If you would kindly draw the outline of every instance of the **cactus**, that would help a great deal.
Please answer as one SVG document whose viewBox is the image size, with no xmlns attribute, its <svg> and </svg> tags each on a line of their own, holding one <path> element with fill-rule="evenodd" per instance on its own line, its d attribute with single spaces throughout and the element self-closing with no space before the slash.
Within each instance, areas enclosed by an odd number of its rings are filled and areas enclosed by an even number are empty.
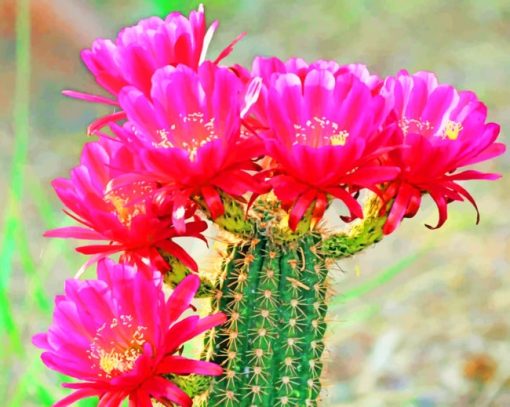
<svg viewBox="0 0 510 407">
<path fill-rule="evenodd" d="M 203 357 L 224 366 L 224 375 L 211 382 L 207 392 L 197 396 L 193 379 L 182 378 L 183 386 L 190 379 L 190 393 L 195 396 L 195 406 L 316 406 L 320 397 L 322 362 L 321 358 L 324 348 L 328 292 L 328 261 L 332 258 L 347 257 L 380 240 L 385 217 L 380 216 L 379 198 L 368 199 L 365 205 L 365 220 L 346 232 L 334 234 L 322 232 L 320 227 L 313 228 L 309 212 L 294 233 L 288 229 L 286 215 L 272 195 L 257 200 L 248 217 L 242 215 L 245 210 L 241 205 L 225 197 L 227 212 L 215 222 L 222 229 L 230 234 L 220 271 L 213 283 L 215 292 L 212 299 L 212 310 L 224 312 L 228 317 L 227 323 L 211 331 L 205 339 Z"/>
</svg>

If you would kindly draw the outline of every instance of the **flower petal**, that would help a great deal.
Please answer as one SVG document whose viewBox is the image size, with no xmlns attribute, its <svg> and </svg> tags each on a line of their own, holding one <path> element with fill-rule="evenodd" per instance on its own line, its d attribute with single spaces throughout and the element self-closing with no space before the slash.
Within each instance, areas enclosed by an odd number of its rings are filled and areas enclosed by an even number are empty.
<svg viewBox="0 0 510 407">
<path fill-rule="evenodd" d="M 182 313 L 188 309 L 194 297 L 200 286 L 200 278 L 196 275 L 189 275 L 179 283 L 172 293 L 167 302 L 167 313 L 170 323 L 174 323 L 182 314 Z"/>
<path fill-rule="evenodd" d="M 190 359 L 179 356 L 169 356 L 162 361 L 158 366 L 158 373 L 163 374 L 194 374 L 216 376 L 223 374 L 223 368 L 215 363 Z"/>
</svg>

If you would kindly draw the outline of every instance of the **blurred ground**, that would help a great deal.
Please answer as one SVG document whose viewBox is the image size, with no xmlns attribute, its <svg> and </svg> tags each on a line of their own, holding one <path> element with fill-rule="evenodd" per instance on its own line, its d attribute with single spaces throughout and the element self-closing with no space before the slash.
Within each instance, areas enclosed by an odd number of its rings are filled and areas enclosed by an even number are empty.
<svg viewBox="0 0 510 407">
<path fill-rule="evenodd" d="M 426 205 L 418 217 L 404 223 L 397 233 L 356 258 L 340 262 L 333 273 L 335 294 L 331 307 L 324 406 L 381 407 L 385 406 L 456 407 L 510 406 L 510 230 L 510 183 L 507 177 L 496 183 L 475 183 L 470 186 L 482 212 L 481 225 L 474 226 L 475 213 L 468 205 L 450 205 L 450 218 L 442 230 L 428 231 L 422 224 L 436 220 L 433 205 Z M 9 271 L 8 298 L 15 328 L 0 337 L 4 345 L 0 355 L 0 395 L 8 406 L 45 406 L 61 395 L 56 376 L 44 369 L 30 343 L 30 336 L 48 326 L 53 296 L 62 290 L 62 281 L 72 275 L 84 259 L 73 253 L 71 244 L 41 238 L 43 230 L 66 223 L 49 185 L 54 176 L 65 176 L 76 163 L 83 143 L 87 141 L 84 130 L 91 119 L 106 110 L 60 97 L 60 89 L 97 90 L 80 63 L 78 51 L 98 36 L 113 37 L 119 28 L 157 11 L 156 2 L 138 1 L 33 0 L 32 5 L 32 27 L 30 128 L 23 203 L 17 214 L 23 238 L 17 238 L 14 267 Z M 242 30 L 249 33 L 228 61 L 249 64 L 254 55 L 302 56 L 309 60 L 328 57 L 343 62 L 364 62 L 375 72 L 386 76 L 404 68 L 413 71 L 424 69 L 436 71 L 441 80 L 475 92 L 488 104 L 491 120 L 502 123 L 502 139 L 509 143 L 510 118 L 510 3 L 506 0 L 443 0 L 335 1 L 205 0 L 208 17 L 222 20 L 210 54 L 214 55 Z M 15 67 L 15 0 L 0 0 L 0 198 L 6 202 L 9 182 L 9 166 L 14 149 L 13 110 Z M 508 154 L 482 169 L 508 174 L 510 163 Z"/>
</svg>

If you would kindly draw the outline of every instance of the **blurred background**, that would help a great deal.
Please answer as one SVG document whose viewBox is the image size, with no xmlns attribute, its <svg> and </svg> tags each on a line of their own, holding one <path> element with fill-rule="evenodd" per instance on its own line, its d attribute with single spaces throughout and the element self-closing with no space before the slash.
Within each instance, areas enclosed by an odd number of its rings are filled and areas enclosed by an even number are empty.
<svg viewBox="0 0 510 407">
<path fill-rule="evenodd" d="M 337 263 L 332 273 L 334 294 L 331 302 L 323 406 L 426 406 L 510 406 L 510 184 L 508 176 L 497 182 L 472 182 L 469 188 L 477 200 L 483 217 L 480 226 L 475 226 L 475 211 L 467 204 L 452 204 L 448 223 L 439 231 L 430 231 L 422 225 L 436 221 L 436 209 L 427 201 L 417 218 L 407 220 L 395 234 L 355 258 Z M 63 98 L 61 89 L 76 89 L 96 93 L 98 89 L 80 62 L 79 51 L 98 37 L 114 37 L 119 29 L 149 15 L 164 15 L 173 9 L 187 12 L 199 3 L 193 1 L 117 0 L 0 0 L 0 381 L 0 398 L 4 406 L 47 406 L 66 393 L 59 386 L 64 379 L 44 368 L 30 341 L 32 334 L 47 329 L 50 322 L 54 294 L 62 292 L 64 280 L 72 276 L 85 259 L 73 251 L 73 243 L 41 238 L 44 230 L 73 223 L 63 214 L 50 186 L 52 178 L 68 175 L 70 168 L 77 164 L 88 122 L 109 109 Z M 208 55 L 215 55 L 241 31 L 249 33 L 226 62 L 250 64 L 254 55 L 301 56 L 308 60 L 325 57 L 342 63 L 361 62 L 380 75 L 395 74 L 399 69 L 436 71 L 441 81 L 475 91 L 489 107 L 491 121 L 502 123 L 502 141 L 509 142 L 510 114 L 510 4 L 509 0 L 356 0 L 204 0 L 209 22 L 219 18 L 221 24 Z M 510 163 L 508 154 L 478 168 L 508 174 Z"/>
</svg>

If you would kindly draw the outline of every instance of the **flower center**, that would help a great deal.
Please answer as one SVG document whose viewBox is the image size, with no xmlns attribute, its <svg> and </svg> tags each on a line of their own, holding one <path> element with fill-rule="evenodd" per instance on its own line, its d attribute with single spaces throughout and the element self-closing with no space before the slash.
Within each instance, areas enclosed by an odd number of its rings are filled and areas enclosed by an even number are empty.
<svg viewBox="0 0 510 407">
<path fill-rule="evenodd" d="M 140 353 L 137 349 L 132 349 L 130 348 L 121 353 L 114 351 L 107 352 L 107 353 L 102 350 L 101 351 L 99 363 L 101 370 L 106 373 L 107 377 L 112 377 L 112 372 L 116 371 L 122 373 L 129 371 L 133 368 L 134 364 Z"/>
<path fill-rule="evenodd" d="M 133 316 L 122 315 L 120 319 L 114 318 L 110 324 L 104 324 L 98 329 L 88 352 L 89 359 L 93 361 L 93 366 L 99 368 L 101 372 L 100 376 L 111 378 L 132 370 L 138 358 L 143 353 L 143 346 L 146 342 L 144 334 L 146 328 L 142 326 L 133 327 Z"/>
<path fill-rule="evenodd" d="M 324 117 L 314 117 L 311 119 L 306 121 L 305 125 L 297 124 L 294 125 L 295 133 L 295 140 L 293 144 L 305 144 L 314 147 L 319 147 L 327 145 L 336 146 L 344 146 L 349 135 L 348 131 L 340 129 L 339 124 Z"/>
<path fill-rule="evenodd" d="M 442 128 L 435 132 L 434 126 L 428 121 L 424 121 L 416 119 L 409 119 L 404 117 L 399 122 L 399 126 L 405 136 L 410 133 L 420 134 L 424 136 L 435 136 L 443 139 L 456 140 L 463 129 L 462 124 L 458 122 L 447 120 Z"/>
<path fill-rule="evenodd" d="M 130 228 L 133 217 L 146 213 L 146 200 L 154 190 L 154 186 L 148 182 L 138 181 L 123 187 L 112 188 L 110 183 L 107 185 L 104 195 L 104 201 L 112 205 L 113 209 L 121 223 Z"/>
<path fill-rule="evenodd" d="M 181 121 L 177 127 L 174 123 L 167 129 L 160 129 L 156 131 L 158 140 L 152 143 L 154 147 L 161 148 L 173 148 L 177 147 L 182 148 L 188 151 L 188 155 L 191 161 L 196 160 L 197 150 L 205 144 L 219 137 L 215 132 L 214 123 L 214 117 L 206 121 L 202 112 L 196 112 L 185 115 L 180 115 Z"/>
</svg>

